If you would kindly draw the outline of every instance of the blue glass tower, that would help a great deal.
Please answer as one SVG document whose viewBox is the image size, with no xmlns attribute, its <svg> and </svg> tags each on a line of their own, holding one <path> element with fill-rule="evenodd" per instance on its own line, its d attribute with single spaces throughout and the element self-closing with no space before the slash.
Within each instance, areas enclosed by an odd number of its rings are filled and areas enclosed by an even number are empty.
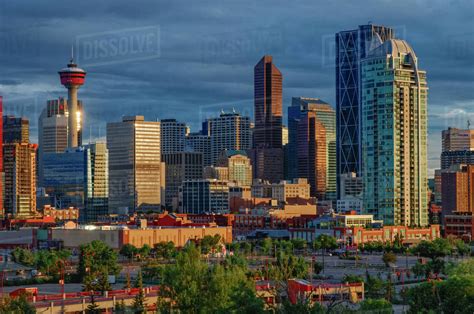
<svg viewBox="0 0 474 314">
<path fill-rule="evenodd" d="M 341 174 L 353 172 L 359 176 L 362 174 L 361 145 L 362 116 L 361 107 L 361 60 L 367 57 L 369 51 L 376 47 L 387 40 L 393 38 L 393 29 L 383 26 L 369 25 L 360 25 L 356 30 L 342 31 L 336 34 L 336 100 L 337 156 L 337 175 L 338 197 L 340 196 L 339 179 Z"/>
</svg>

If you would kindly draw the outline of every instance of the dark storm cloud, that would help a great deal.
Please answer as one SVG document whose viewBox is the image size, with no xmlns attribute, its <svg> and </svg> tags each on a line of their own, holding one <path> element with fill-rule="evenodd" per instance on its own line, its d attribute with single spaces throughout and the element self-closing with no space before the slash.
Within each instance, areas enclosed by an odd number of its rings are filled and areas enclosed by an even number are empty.
<svg viewBox="0 0 474 314">
<path fill-rule="evenodd" d="M 418 0 L 394 1 L 375 0 L 363 1 L 206 1 L 156 1 L 76 1 L 73 6 L 69 1 L 30 1 L 0 1 L 0 92 L 4 97 L 6 111 L 28 115 L 34 124 L 47 99 L 66 95 L 65 89 L 59 85 L 57 71 L 68 62 L 71 44 L 75 45 L 79 60 L 83 58 L 88 75 L 79 97 L 84 101 L 86 108 L 86 136 L 97 137 L 105 136 L 105 122 L 119 119 L 124 114 L 144 114 L 149 119 L 173 117 L 189 123 L 196 131 L 202 118 L 220 110 L 235 108 L 252 115 L 253 67 L 263 54 L 271 54 L 284 76 L 284 104 L 289 105 L 292 96 L 320 97 L 334 105 L 334 35 L 337 31 L 355 28 L 370 21 L 395 27 L 398 36 L 409 41 L 418 55 L 421 68 L 427 71 L 429 80 L 429 138 L 430 168 L 437 167 L 440 147 L 439 136 L 441 130 L 451 125 L 462 126 L 473 119 L 474 42 L 473 1 Z M 104 56 L 100 58 L 96 49 L 96 60 L 84 60 L 84 49 L 107 39 Z M 146 51 L 146 34 L 152 42 L 150 27 L 159 30 L 159 49 Z M 122 54 L 114 54 L 113 40 L 122 41 Z"/>
</svg>

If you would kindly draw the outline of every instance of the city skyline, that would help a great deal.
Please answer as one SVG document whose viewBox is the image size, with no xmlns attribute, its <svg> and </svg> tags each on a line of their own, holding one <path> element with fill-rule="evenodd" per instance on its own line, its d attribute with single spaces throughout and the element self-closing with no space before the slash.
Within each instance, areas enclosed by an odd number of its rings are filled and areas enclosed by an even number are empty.
<svg viewBox="0 0 474 314">
<path fill-rule="evenodd" d="M 334 75 L 334 55 L 330 49 L 325 53 L 324 47 L 334 43 L 334 34 L 340 31 L 354 29 L 372 19 L 374 23 L 394 28 L 396 37 L 408 40 L 420 59 L 420 67 L 427 71 L 430 85 L 428 147 L 430 177 L 439 164 L 441 130 L 451 126 L 465 128 L 472 113 L 472 92 L 468 87 L 473 80 L 469 65 L 473 52 L 470 45 L 471 34 L 463 31 L 461 26 L 468 18 L 472 4 L 460 2 L 452 9 L 439 3 L 418 2 L 414 5 L 425 13 L 421 18 L 412 7 L 398 3 L 378 8 L 367 1 L 368 12 L 359 13 L 346 6 L 354 17 L 331 15 L 336 12 L 337 3 L 318 6 L 319 10 L 305 10 L 307 4 L 297 4 L 290 13 L 276 6 L 269 8 L 274 16 L 266 21 L 257 21 L 256 17 L 261 13 L 264 5 L 251 4 L 254 11 L 244 19 L 250 23 L 241 23 L 242 6 L 229 5 L 224 8 L 217 4 L 202 3 L 198 6 L 185 7 L 179 14 L 183 17 L 192 13 L 196 16 L 192 21 L 177 23 L 161 12 L 168 7 L 161 3 L 154 3 L 147 7 L 132 6 L 129 13 L 122 12 L 115 16 L 99 6 L 91 15 L 101 14 L 104 22 L 92 24 L 88 18 L 81 17 L 80 23 L 66 23 L 65 29 L 56 26 L 62 21 L 79 21 L 73 14 L 67 15 L 62 3 L 51 7 L 39 17 L 16 8 L 14 3 L 2 4 L 1 16 L 8 34 L 1 54 L 5 78 L 0 81 L 0 90 L 4 98 L 4 114 L 26 115 L 32 125 L 31 142 L 36 142 L 36 125 L 38 116 L 48 100 L 67 96 L 64 88 L 57 83 L 57 72 L 69 57 L 71 44 L 86 35 L 104 36 L 102 32 L 115 31 L 121 34 L 129 30 L 154 25 L 160 30 L 160 55 L 145 61 L 122 59 L 113 65 L 101 64 L 90 66 L 79 59 L 78 63 L 88 71 L 88 82 L 80 91 L 85 107 L 84 143 L 88 142 L 90 129 L 94 137 L 105 138 L 105 126 L 107 122 L 119 121 L 122 115 L 143 114 L 149 119 L 173 118 L 189 123 L 193 131 L 198 131 L 199 125 L 210 112 L 217 116 L 221 108 L 228 109 L 234 107 L 245 115 L 253 116 L 253 91 L 252 72 L 254 63 L 265 54 L 271 54 L 285 78 L 283 86 L 283 113 L 291 102 L 291 97 L 314 97 L 323 99 L 335 108 Z M 138 23 L 130 18 L 132 14 L 145 17 Z M 215 25 L 225 19 L 227 24 L 217 31 Z M 399 11 L 400 17 L 387 14 L 395 9 Z M 78 9 L 91 11 L 87 2 Z M 36 30 L 23 25 L 36 25 L 41 30 Z M 156 77 L 150 77 L 153 70 L 160 72 Z M 193 110 L 182 110 L 191 103 Z M 294 24 L 295 14 L 302 17 Z M 316 21 L 322 15 L 330 17 Z M 445 43 L 445 49 L 439 49 L 441 43 Z M 156 4 L 161 10 L 152 10 Z M 114 105 L 119 109 L 110 112 Z M 431 23 L 436 18 L 437 26 Z"/>
</svg>

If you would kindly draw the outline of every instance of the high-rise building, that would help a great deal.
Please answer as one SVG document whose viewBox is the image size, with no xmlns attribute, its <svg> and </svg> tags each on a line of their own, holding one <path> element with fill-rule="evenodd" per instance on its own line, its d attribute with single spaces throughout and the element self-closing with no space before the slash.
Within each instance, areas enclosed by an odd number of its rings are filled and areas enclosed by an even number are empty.
<svg viewBox="0 0 474 314">
<path fill-rule="evenodd" d="M 227 113 L 222 112 L 219 117 L 208 119 L 208 125 L 211 141 L 211 162 L 214 166 L 223 150 L 247 150 L 251 148 L 250 117 L 239 115 L 241 114 L 235 112 Z"/>
<path fill-rule="evenodd" d="M 105 143 L 96 143 L 74 148 L 69 148 L 60 153 L 44 153 L 43 159 L 44 175 L 43 181 L 45 191 L 50 198 L 54 201 L 53 205 L 59 208 L 67 208 L 72 207 L 80 209 L 80 220 L 88 222 L 92 221 L 96 221 L 99 216 L 108 214 L 108 152 Z"/>
<path fill-rule="evenodd" d="M 311 111 L 307 111 L 301 114 L 298 124 L 297 144 L 297 161 L 298 177 L 307 179 L 311 187 L 311 195 L 321 200 L 325 200 L 326 187 L 327 163 L 327 150 L 326 131 L 324 126 L 319 120 L 316 112 Z"/>
<path fill-rule="evenodd" d="M 441 157 L 441 169 L 447 169 L 451 166 L 457 164 L 463 164 L 474 165 L 474 151 L 470 150 L 460 150 L 456 151 L 446 151 L 442 152 Z"/>
<path fill-rule="evenodd" d="M 189 151 L 202 153 L 203 157 L 203 166 L 211 166 L 211 139 L 209 135 L 198 132 L 199 133 L 190 133 L 186 136 L 185 143 L 185 151 Z"/>
<path fill-rule="evenodd" d="M 29 120 L 25 118 L 21 117 L 7 116 L 3 116 L 3 144 L 18 143 L 29 143 Z"/>
<path fill-rule="evenodd" d="M 298 198 L 305 199 L 310 199 L 310 192 L 311 188 L 309 183 L 307 179 L 301 178 L 296 179 L 287 181 L 283 180 L 277 183 L 269 183 L 268 181 L 256 180 L 253 183 L 251 189 L 251 196 L 255 198 L 270 198 L 275 199 L 281 202 L 286 202 L 290 199 L 294 199 Z"/>
<path fill-rule="evenodd" d="M 161 127 L 161 153 L 164 154 L 180 152 L 184 151 L 185 145 L 185 141 L 186 137 L 189 132 L 189 127 L 185 123 L 176 121 L 175 119 L 163 119 L 160 121 Z"/>
<path fill-rule="evenodd" d="M 337 202 L 337 211 L 340 213 L 351 211 L 356 211 L 359 215 L 362 211 L 363 207 L 363 202 L 362 198 L 363 194 L 363 182 L 362 177 L 358 176 L 354 173 L 347 173 L 341 175 L 340 182 L 340 196 Z"/>
<path fill-rule="evenodd" d="M 107 123 L 107 147 L 109 151 L 109 212 L 115 213 L 124 212 L 133 212 L 136 210 L 159 210 L 161 198 L 160 195 L 161 184 L 160 173 L 161 164 L 160 141 L 160 122 L 151 122 L 145 121 L 143 116 L 123 117 L 123 122 Z"/>
<path fill-rule="evenodd" d="M 7 214 L 11 214 L 15 217 L 31 217 L 35 215 L 36 211 L 36 155 L 37 145 L 26 142 L 20 143 L 7 143 L 3 147 L 5 182 L 5 186 L 4 207 Z"/>
<path fill-rule="evenodd" d="M 379 219 L 383 219 L 385 224 L 412 226 L 424 226 L 428 224 L 427 150 L 427 91 L 426 72 L 419 69 L 416 54 L 406 41 L 391 39 L 370 51 L 362 63 L 362 103 L 363 115 L 362 128 L 363 148 L 362 152 L 363 168 L 364 196 L 363 208 L 366 213 L 373 214 Z"/>
<path fill-rule="evenodd" d="M 253 132 L 253 146 L 252 157 L 254 168 L 254 177 L 262 179 L 277 182 L 284 178 L 284 157 L 282 135 L 282 82 L 283 78 L 281 73 L 274 63 L 271 56 L 265 55 L 257 64 L 254 69 L 254 106 L 255 124 Z"/>
<path fill-rule="evenodd" d="M 194 180 L 184 181 L 181 188 L 180 197 L 181 212 L 193 214 L 210 213 L 218 213 L 220 214 L 229 212 L 229 189 L 228 182 L 226 181 L 211 179 L 202 179 L 200 180 Z"/>
<path fill-rule="evenodd" d="M 370 25 L 361 25 L 357 29 L 338 32 L 335 37 L 336 47 L 336 98 L 337 150 L 337 179 L 341 174 L 353 172 L 360 176 L 362 172 L 362 161 L 361 157 L 362 153 L 361 135 L 362 125 L 362 107 L 361 78 L 362 72 L 361 65 L 361 61 L 368 56 L 370 50 L 383 42 L 392 38 L 394 34 L 392 28 L 368 24 Z"/>
<path fill-rule="evenodd" d="M 463 151 L 465 150 L 470 151 L 474 151 L 474 130 L 466 129 L 450 128 L 442 131 L 442 152 L 451 151 Z"/>
<path fill-rule="evenodd" d="M 68 146 L 68 107 L 67 100 L 63 98 L 58 98 L 60 99 L 48 100 L 46 106 L 43 110 L 38 120 L 38 138 L 39 142 L 38 153 L 38 182 L 40 186 L 43 186 L 43 155 L 46 153 L 62 153 Z M 82 107 L 82 102 L 78 99 L 78 108 L 77 114 L 78 116 L 77 139 L 78 147 L 82 145 L 83 112 Z"/>
<path fill-rule="evenodd" d="M 302 117 L 305 113 L 310 111 L 315 113 L 318 120 L 324 127 L 326 134 L 326 188 L 325 199 L 334 201 L 336 197 L 336 114 L 333 108 L 327 103 L 318 98 L 292 97 L 292 104 L 288 109 L 288 120 L 289 138 L 288 149 L 289 153 L 287 162 L 288 176 L 291 179 L 298 178 L 298 158 L 297 154 L 298 150 L 298 125 Z"/>
<path fill-rule="evenodd" d="M 2 117 L 0 120 L 0 217 L 4 217 L 4 204 L 3 200 L 4 182 L 3 158 L 3 96 L 0 96 L 0 117 Z"/>
<path fill-rule="evenodd" d="M 247 155 L 246 151 L 226 150 L 221 153 L 221 155 L 217 162 L 218 166 L 228 168 L 228 178 L 229 182 L 233 182 L 238 186 L 251 186 L 253 178 L 252 173 L 252 167 L 251 162 Z"/>
<path fill-rule="evenodd" d="M 167 208 L 171 208 L 174 210 L 178 209 L 179 201 L 179 189 L 185 180 L 202 179 L 203 163 L 202 153 L 196 152 L 177 152 L 175 153 L 162 154 L 162 160 L 166 165 L 165 174 L 166 178 L 165 193 L 165 203 Z"/>
<path fill-rule="evenodd" d="M 442 179 L 442 210 L 444 214 L 474 213 L 474 165 L 457 164 L 452 166 L 448 169 L 443 170 L 441 175 Z"/>
<path fill-rule="evenodd" d="M 79 87 L 83 85 L 85 81 L 86 72 L 77 66 L 72 57 L 66 68 L 61 69 L 58 73 L 60 77 L 61 84 L 65 86 L 68 90 L 68 147 L 76 147 L 80 145 L 79 140 L 80 136 L 79 134 L 82 122 L 81 121 L 81 112 L 79 109 L 77 95 Z"/>
</svg>

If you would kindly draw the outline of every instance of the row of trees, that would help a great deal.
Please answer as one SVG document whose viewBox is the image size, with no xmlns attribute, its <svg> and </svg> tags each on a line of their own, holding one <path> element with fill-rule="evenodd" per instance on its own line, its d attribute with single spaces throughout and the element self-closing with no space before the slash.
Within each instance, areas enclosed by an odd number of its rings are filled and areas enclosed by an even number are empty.
<svg viewBox="0 0 474 314">
<path fill-rule="evenodd" d="M 13 261 L 28 267 L 32 267 L 36 269 L 43 274 L 47 275 L 54 276 L 58 275 L 61 269 L 63 268 L 71 254 L 70 250 L 42 250 L 35 252 L 30 251 L 32 250 L 16 247 L 11 253 Z"/>
</svg>

